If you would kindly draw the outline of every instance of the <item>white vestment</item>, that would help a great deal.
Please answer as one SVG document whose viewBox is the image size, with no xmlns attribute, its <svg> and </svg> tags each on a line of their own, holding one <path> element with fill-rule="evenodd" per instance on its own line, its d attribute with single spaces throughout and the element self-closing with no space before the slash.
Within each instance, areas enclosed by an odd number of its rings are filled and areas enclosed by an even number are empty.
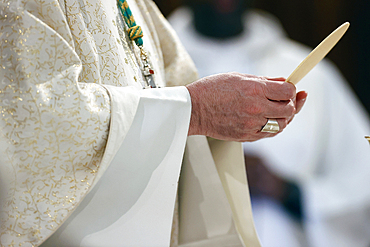
<svg viewBox="0 0 370 247">
<path fill-rule="evenodd" d="M 328 61 L 322 61 L 297 85 L 297 91 L 305 89 L 308 93 L 307 103 L 283 133 L 274 138 L 261 140 L 254 143 L 245 143 L 244 147 L 246 151 L 260 154 L 267 163 L 270 169 L 285 178 L 297 182 L 302 190 L 305 215 L 305 225 L 310 243 L 315 247 L 346 246 L 368 246 L 370 239 L 370 166 L 370 147 L 364 136 L 370 134 L 370 124 L 368 116 L 354 94 L 336 68 Z M 217 73 L 234 71 L 273 77 L 283 76 L 287 77 L 310 52 L 308 48 L 287 38 L 278 21 L 264 13 L 249 11 L 245 20 L 245 32 L 238 36 L 227 40 L 218 40 L 206 37 L 196 32 L 193 26 L 190 10 L 183 8 L 176 11 L 169 19 L 196 65 L 201 76 Z"/>
<path fill-rule="evenodd" d="M 152 63 L 156 83 L 160 86 L 175 86 L 179 87 L 142 90 L 143 79 L 138 58 L 138 48 L 128 38 L 115 1 L 51 0 L 42 1 L 36 0 L 14 1 L 0 0 L 0 81 L 1 136 L 0 141 L 0 246 L 38 246 L 46 240 L 45 246 L 169 246 L 177 186 L 190 118 L 191 104 L 188 90 L 182 86 L 197 79 L 197 74 L 193 63 L 164 18 L 151 0 L 129 0 L 128 2 L 138 24 L 143 28 L 144 44 Z M 243 214 L 249 223 L 241 227 L 237 218 L 234 222 L 235 207 L 227 202 L 237 199 L 250 207 L 248 195 L 242 198 L 227 198 L 216 170 L 215 163 L 221 170 L 223 162 L 214 162 L 212 150 L 225 146 L 225 158 L 236 152 L 240 158 L 242 153 L 240 144 L 214 141 L 214 148 L 210 147 L 204 136 L 189 138 L 185 169 L 190 172 L 193 166 L 205 170 L 201 175 L 195 172 L 195 178 L 202 182 L 204 186 L 197 186 L 194 195 L 205 192 L 205 200 L 196 202 L 189 192 L 185 201 L 179 196 L 189 210 L 189 223 L 183 235 L 183 243 L 197 242 L 198 246 L 217 246 L 210 243 L 216 239 L 223 239 L 218 246 L 244 246 L 243 241 L 252 246 L 259 246 L 250 212 Z M 200 206 L 205 215 L 210 211 L 217 213 L 203 217 L 208 223 L 204 226 L 190 227 L 191 221 Z M 228 183 L 243 187 L 247 182 L 227 177 Z M 206 209 L 214 207 L 213 200 L 224 204 L 213 211 Z M 188 234 L 192 229 L 199 229 L 198 235 Z M 182 188 L 186 191 L 188 184 L 185 178 Z M 236 228 L 244 233 L 240 239 Z M 194 179 L 191 173 L 187 178 Z M 198 152 L 205 150 L 206 154 Z"/>
</svg>

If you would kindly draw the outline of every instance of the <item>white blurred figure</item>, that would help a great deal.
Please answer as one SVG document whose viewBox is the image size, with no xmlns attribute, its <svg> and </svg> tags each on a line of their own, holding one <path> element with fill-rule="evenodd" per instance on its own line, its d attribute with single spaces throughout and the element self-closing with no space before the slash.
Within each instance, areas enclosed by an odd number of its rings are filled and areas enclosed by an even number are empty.
<svg viewBox="0 0 370 247">
<path fill-rule="evenodd" d="M 267 197 L 263 197 L 261 198 L 252 198 L 253 216 L 254 214 L 255 223 L 259 238 L 260 238 L 262 246 L 269 247 L 277 246 L 286 247 L 301 246 L 305 246 L 305 240 L 299 223 L 294 220 L 281 205 L 281 204 Z"/>
<path fill-rule="evenodd" d="M 244 147 L 247 152 L 261 155 L 270 171 L 285 179 L 295 182 L 302 190 L 304 217 L 303 226 L 308 244 L 313 247 L 355 247 L 370 246 L 370 147 L 364 136 L 370 134 L 370 125 L 368 116 L 336 67 L 328 61 L 322 61 L 297 85 L 297 90 L 306 90 L 309 96 L 305 106 L 286 130 L 275 138 L 258 141 L 252 144 L 246 142 Z M 241 0 L 188 0 L 188 5 L 192 8 L 179 8 L 168 18 L 199 69 L 200 77 L 216 73 L 234 71 L 251 74 L 287 77 L 308 54 L 310 49 L 288 38 L 278 21 L 266 13 L 250 10 L 244 12 L 248 7 L 248 2 Z M 268 247 L 279 246 L 304 246 L 300 233 L 296 234 L 297 227 L 273 202 L 264 200 L 254 204 L 256 226 L 263 245 Z M 285 236 L 292 245 L 287 245 L 275 240 L 276 229 L 290 232 Z M 261 229 L 261 220 L 272 228 L 265 230 Z M 280 218 L 279 223 L 275 221 Z"/>
<path fill-rule="evenodd" d="M 283 179 L 270 172 L 265 165 L 266 161 L 259 155 L 251 152 L 246 152 L 245 159 L 252 204 L 254 218 L 257 231 L 260 239 L 263 246 L 283 246 L 287 247 L 302 246 L 306 246 L 306 242 L 300 221 L 301 209 L 299 202 L 299 192 L 297 188 Z"/>
</svg>

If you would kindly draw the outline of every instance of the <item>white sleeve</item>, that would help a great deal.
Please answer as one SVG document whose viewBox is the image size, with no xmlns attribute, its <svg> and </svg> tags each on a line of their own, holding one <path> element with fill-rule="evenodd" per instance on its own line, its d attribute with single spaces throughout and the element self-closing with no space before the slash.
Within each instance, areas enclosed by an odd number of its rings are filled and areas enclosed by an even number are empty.
<svg viewBox="0 0 370 247">
<path fill-rule="evenodd" d="M 177 184 L 187 135 L 190 116 L 190 99 L 187 89 L 183 87 L 144 90 L 140 92 L 140 102 L 132 125 L 124 139 L 121 134 L 122 124 L 120 111 L 121 105 L 120 98 L 126 91 L 111 87 L 107 87 L 113 99 L 112 104 L 111 128 L 106 151 L 112 161 L 100 180 L 75 211 L 55 234 L 45 242 L 43 246 L 169 246 L 174 205 L 177 189 Z M 103 162 L 109 162 L 108 158 L 103 158 Z"/>
</svg>

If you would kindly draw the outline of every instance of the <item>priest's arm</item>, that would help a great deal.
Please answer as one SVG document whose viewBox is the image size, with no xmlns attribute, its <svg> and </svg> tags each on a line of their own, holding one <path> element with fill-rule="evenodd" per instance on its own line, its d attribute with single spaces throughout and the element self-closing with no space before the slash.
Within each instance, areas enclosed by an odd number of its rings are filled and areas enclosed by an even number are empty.
<svg viewBox="0 0 370 247">
<path fill-rule="evenodd" d="M 296 95 L 294 86 L 280 80 L 230 73 L 202 79 L 186 88 L 181 87 L 141 90 L 142 75 L 132 47 L 118 27 L 121 20 L 117 15 L 115 1 L 99 2 L 92 1 L 85 5 L 78 1 L 48 0 L 43 2 L 33 1 L 0 1 L 1 34 L 0 55 L 0 106 L 2 117 L 0 121 L 1 134 L 0 143 L 0 209 L 1 213 L 0 244 L 25 243 L 40 244 L 61 226 L 101 177 L 118 153 L 136 154 L 135 158 L 150 157 L 143 147 L 158 154 L 159 147 L 168 147 L 159 159 L 158 167 L 163 166 L 168 178 L 162 188 L 171 188 L 169 197 L 158 197 L 151 208 L 161 211 L 158 203 L 163 199 L 168 201 L 167 208 L 173 208 L 176 184 L 187 134 L 201 134 L 227 140 L 250 141 L 274 135 L 259 132 L 268 118 L 277 118 L 282 130 L 303 104 L 304 94 Z M 173 34 L 153 8 L 152 3 L 146 4 L 138 0 L 132 11 L 143 14 L 144 41 L 152 59 L 158 85 L 184 85 L 196 79 L 195 68 L 176 38 L 166 39 Z M 160 134 L 168 135 L 168 146 L 159 144 Z M 159 180 L 153 176 L 140 183 L 156 184 Z M 168 226 L 172 216 L 170 209 L 164 217 Z M 137 149 L 131 150 L 132 146 L 127 140 L 137 140 Z M 168 165 L 165 158 L 177 164 L 168 170 Z M 123 174 L 137 174 L 137 171 L 130 171 Z M 135 195 L 141 195 L 144 191 L 135 191 Z M 136 135 L 127 137 L 130 131 Z M 136 160 L 130 163 L 135 168 Z M 147 119 L 157 119 L 153 123 Z M 149 216 L 156 214 L 148 211 Z M 128 201 L 125 205 L 136 202 Z M 148 8 L 150 14 L 145 14 Z"/>
</svg>

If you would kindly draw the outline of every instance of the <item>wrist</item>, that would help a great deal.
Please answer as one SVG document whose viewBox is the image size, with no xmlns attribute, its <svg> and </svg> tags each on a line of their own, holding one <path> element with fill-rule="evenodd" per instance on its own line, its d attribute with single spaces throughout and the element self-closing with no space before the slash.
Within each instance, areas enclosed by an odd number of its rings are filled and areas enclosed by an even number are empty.
<svg viewBox="0 0 370 247">
<path fill-rule="evenodd" d="M 193 85 L 195 84 L 190 84 L 186 86 L 186 87 L 189 92 L 191 100 L 191 115 L 189 127 L 188 136 L 195 135 L 200 135 L 204 134 L 201 127 L 202 126 L 201 109 L 202 108 L 200 102 L 199 97 L 200 99 L 199 91 L 200 90 Z"/>
</svg>

